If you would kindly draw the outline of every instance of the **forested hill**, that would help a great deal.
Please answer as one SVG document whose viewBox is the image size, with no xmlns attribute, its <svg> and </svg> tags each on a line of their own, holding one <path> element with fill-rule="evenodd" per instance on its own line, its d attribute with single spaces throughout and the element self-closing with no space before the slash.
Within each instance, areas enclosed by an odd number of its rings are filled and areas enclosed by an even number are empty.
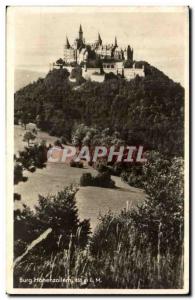
<svg viewBox="0 0 195 300">
<path fill-rule="evenodd" d="M 122 138 L 126 140 L 129 145 L 142 144 L 147 148 L 159 150 L 164 153 L 175 155 L 181 155 L 183 152 L 183 133 L 184 103 L 184 90 L 181 85 L 173 81 L 160 71 L 145 62 L 137 62 L 136 65 L 144 63 L 145 67 L 146 77 L 142 78 L 137 77 L 129 82 L 124 79 L 112 76 L 103 83 L 91 82 L 89 81 L 82 84 L 79 88 L 75 88 L 75 84 L 71 83 L 68 78 L 69 74 L 67 70 L 54 70 L 49 72 L 46 77 L 26 86 L 15 93 L 15 124 L 20 120 L 23 123 L 36 122 L 39 128 L 48 132 L 51 134 L 70 139 L 73 128 L 77 125 L 83 123 L 90 126 L 101 128 L 110 128 L 111 131 L 118 131 Z"/>
</svg>

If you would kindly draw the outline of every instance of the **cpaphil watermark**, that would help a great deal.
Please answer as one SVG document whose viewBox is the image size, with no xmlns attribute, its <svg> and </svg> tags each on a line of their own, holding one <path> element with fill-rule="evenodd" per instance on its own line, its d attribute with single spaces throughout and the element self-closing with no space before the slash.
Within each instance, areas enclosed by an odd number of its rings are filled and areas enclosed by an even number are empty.
<svg viewBox="0 0 195 300">
<path fill-rule="evenodd" d="M 48 162 L 55 162 L 53 163 L 59 162 L 63 163 L 71 161 L 79 162 L 82 160 L 89 162 L 95 162 L 100 159 L 104 159 L 108 162 L 121 162 L 130 163 L 134 162 L 145 163 L 147 160 L 144 154 L 144 146 L 119 146 L 121 147 L 113 146 L 109 147 L 103 146 L 98 146 L 92 147 L 86 146 L 78 147 L 70 146 L 66 146 L 62 149 L 61 147 L 55 146 L 48 150 L 47 154 L 47 158 Z"/>
</svg>

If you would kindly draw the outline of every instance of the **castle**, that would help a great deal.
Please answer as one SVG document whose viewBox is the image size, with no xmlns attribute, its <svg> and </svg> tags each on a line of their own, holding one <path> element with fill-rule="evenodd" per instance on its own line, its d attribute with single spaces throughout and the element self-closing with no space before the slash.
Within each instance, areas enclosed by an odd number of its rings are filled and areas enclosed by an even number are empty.
<svg viewBox="0 0 195 300">
<path fill-rule="evenodd" d="M 118 46 L 117 40 L 116 36 L 113 44 L 103 44 L 102 38 L 98 32 L 98 39 L 93 43 L 86 43 L 84 37 L 83 32 L 81 24 L 80 26 L 78 36 L 75 40 L 71 46 L 67 36 L 66 41 L 64 48 L 64 60 L 60 59 L 55 63 L 53 65 L 54 68 L 67 68 L 70 74 L 76 66 L 80 66 L 81 70 L 82 77 L 88 80 L 103 82 L 106 74 L 111 73 L 116 75 L 120 75 L 128 80 L 135 78 L 137 75 L 141 77 L 145 77 L 144 67 L 138 68 L 135 67 L 135 63 L 133 61 L 133 50 L 129 45 L 123 49 Z M 74 81 L 74 76 L 70 76 L 70 80 Z"/>
</svg>

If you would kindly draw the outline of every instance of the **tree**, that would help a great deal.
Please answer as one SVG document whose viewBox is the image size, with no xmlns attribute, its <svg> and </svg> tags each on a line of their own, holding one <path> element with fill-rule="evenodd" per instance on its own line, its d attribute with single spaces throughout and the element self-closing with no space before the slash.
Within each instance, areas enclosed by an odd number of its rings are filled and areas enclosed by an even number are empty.
<svg viewBox="0 0 195 300">
<path fill-rule="evenodd" d="M 56 64 L 60 66 L 60 68 L 62 68 L 64 64 L 64 62 L 62 58 L 59 58 L 56 62 Z"/>
<path fill-rule="evenodd" d="M 47 160 L 47 148 L 43 140 L 41 143 L 42 144 L 34 144 L 33 146 L 29 147 L 24 147 L 26 148 L 22 151 L 19 151 L 19 157 L 16 158 L 17 162 L 21 163 L 21 164 L 25 170 L 26 169 L 32 172 L 36 169 L 34 168 L 41 168 L 45 167 L 45 164 Z"/>
<path fill-rule="evenodd" d="M 148 156 L 148 162 L 143 166 L 144 178 L 145 176 L 144 188 L 148 196 L 142 205 L 137 210 L 132 213 L 132 217 L 137 227 L 139 227 L 140 231 L 145 233 L 150 244 L 153 245 L 154 251 L 159 251 L 163 253 L 167 250 L 170 245 L 175 247 L 170 251 L 180 252 L 183 243 L 184 199 L 184 163 L 182 158 L 174 158 L 170 160 L 165 159 L 162 155 L 157 152 L 152 151 Z M 160 250 L 156 249 L 159 243 Z"/>
<path fill-rule="evenodd" d="M 27 142 L 28 146 L 30 145 L 30 141 L 31 141 L 35 140 L 36 136 L 30 131 L 28 131 L 24 134 L 23 141 Z"/>
<path fill-rule="evenodd" d="M 74 246 L 83 247 L 86 245 L 90 231 L 89 220 L 80 221 L 78 215 L 78 210 L 76 206 L 75 194 L 78 190 L 71 186 L 67 187 L 56 195 L 51 195 L 46 197 L 40 196 L 34 211 L 33 211 L 25 205 L 23 211 L 15 211 L 14 220 L 14 226 L 15 252 L 15 256 L 19 256 L 24 250 L 26 245 L 30 243 L 46 230 L 50 227 L 52 228 L 52 232 L 48 238 L 39 245 L 36 253 L 39 255 L 44 253 L 49 255 L 60 250 L 68 249 L 70 240 L 74 250 Z"/>
<path fill-rule="evenodd" d="M 14 184 L 17 184 L 21 181 L 23 181 L 23 169 L 21 164 L 19 163 L 15 163 L 14 166 Z"/>
<path fill-rule="evenodd" d="M 23 182 L 27 181 L 28 178 L 25 176 L 23 176 L 23 168 L 21 163 L 19 162 L 17 162 L 15 155 L 14 158 L 14 185 L 16 185 L 20 182 L 22 181 Z M 17 193 L 14 193 L 14 202 L 15 200 L 20 201 L 21 199 L 21 195 Z"/>
<path fill-rule="evenodd" d="M 21 122 L 25 129 L 26 131 L 26 126 L 30 121 L 30 119 L 29 114 L 28 114 L 24 112 L 22 113 L 21 114 Z"/>
</svg>

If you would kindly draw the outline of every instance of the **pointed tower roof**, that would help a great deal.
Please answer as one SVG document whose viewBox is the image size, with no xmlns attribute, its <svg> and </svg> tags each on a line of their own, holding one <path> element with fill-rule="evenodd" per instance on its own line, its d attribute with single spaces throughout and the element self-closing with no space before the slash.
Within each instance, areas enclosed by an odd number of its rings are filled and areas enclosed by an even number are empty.
<svg viewBox="0 0 195 300">
<path fill-rule="evenodd" d="M 79 33 L 83 33 L 81 24 L 80 23 L 79 32 Z"/>
<path fill-rule="evenodd" d="M 115 35 L 115 46 L 119 46 L 117 44 L 117 37 Z"/>
<path fill-rule="evenodd" d="M 66 37 L 66 45 L 65 43 L 66 48 L 70 48 L 70 44 L 67 36 Z"/>
<path fill-rule="evenodd" d="M 98 41 L 100 45 L 102 44 L 102 40 L 99 32 L 98 33 Z"/>
</svg>

